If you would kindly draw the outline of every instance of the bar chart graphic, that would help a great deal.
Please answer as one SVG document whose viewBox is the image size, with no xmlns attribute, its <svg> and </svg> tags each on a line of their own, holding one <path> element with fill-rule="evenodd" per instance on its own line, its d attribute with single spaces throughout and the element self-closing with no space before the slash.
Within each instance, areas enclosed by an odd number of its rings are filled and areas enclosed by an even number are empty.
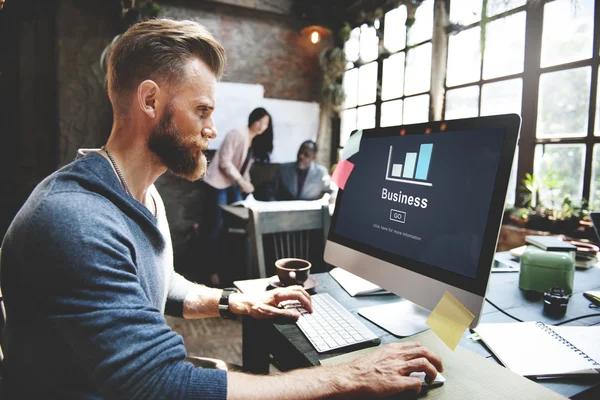
<svg viewBox="0 0 600 400">
<path fill-rule="evenodd" d="M 427 180 L 433 147 L 433 144 L 421 144 L 420 147 L 419 152 L 407 152 L 405 155 L 403 164 L 397 163 L 392 163 L 393 146 L 390 146 L 386 173 L 386 180 L 426 186 L 432 186 L 432 183 L 426 181 Z"/>
</svg>

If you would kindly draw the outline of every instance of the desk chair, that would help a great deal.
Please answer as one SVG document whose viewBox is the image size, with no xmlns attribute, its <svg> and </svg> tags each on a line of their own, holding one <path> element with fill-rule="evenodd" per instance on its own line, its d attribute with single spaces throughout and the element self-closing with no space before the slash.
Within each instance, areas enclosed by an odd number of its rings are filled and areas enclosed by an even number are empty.
<svg viewBox="0 0 600 400">
<path fill-rule="evenodd" d="M 313 272 L 316 266 L 324 265 L 322 257 L 324 245 L 329 230 L 330 218 L 329 205 L 323 205 L 321 209 L 298 210 L 283 211 L 250 209 L 249 216 L 249 224 L 248 228 L 252 246 L 252 252 L 253 266 L 259 278 L 267 278 L 267 266 L 274 269 L 274 263 L 277 259 L 290 257 L 308 259 L 313 265 Z"/>
</svg>

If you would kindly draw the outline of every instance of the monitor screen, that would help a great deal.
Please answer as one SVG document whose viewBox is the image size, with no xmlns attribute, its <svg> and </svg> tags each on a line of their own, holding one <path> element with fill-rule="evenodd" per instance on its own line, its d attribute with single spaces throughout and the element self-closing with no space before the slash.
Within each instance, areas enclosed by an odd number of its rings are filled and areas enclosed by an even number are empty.
<svg viewBox="0 0 600 400">
<path fill-rule="evenodd" d="M 486 129 L 447 133 L 443 132 L 426 135 L 412 135 L 363 138 L 359 152 L 352 159 L 354 169 L 346 184 L 342 200 L 340 204 L 335 233 L 367 247 L 379 249 L 391 254 L 455 273 L 470 278 L 475 278 L 505 133 L 503 129 Z"/>
<path fill-rule="evenodd" d="M 348 159 L 354 166 L 338 197 L 327 244 L 336 243 L 337 247 L 329 246 L 328 263 L 345 268 L 347 257 L 335 258 L 335 252 L 346 249 L 371 257 L 353 266 L 349 270 L 403 296 L 393 281 L 404 279 L 399 270 L 408 270 L 426 278 L 482 296 L 484 295 L 496 245 L 521 118 L 515 115 L 510 115 L 363 130 L 359 151 Z M 365 261 L 381 260 L 386 262 L 386 271 L 377 283 L 379 263 Z"/>
</svg>

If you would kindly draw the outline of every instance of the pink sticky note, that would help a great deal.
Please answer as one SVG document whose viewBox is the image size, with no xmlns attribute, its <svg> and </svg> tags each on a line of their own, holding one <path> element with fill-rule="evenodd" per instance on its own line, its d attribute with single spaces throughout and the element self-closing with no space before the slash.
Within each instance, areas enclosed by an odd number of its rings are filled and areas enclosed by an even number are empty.
<svg viewBox="0 0 600 400">
<path fill-rule="evenodd" d="M 335 169 L 332 175 L 332 180 L 340 189 L 344 190 L 345 185 L 348 178 L 353 170 L 354 164 L 346 160 L 340 160 Z"/>
</svg>

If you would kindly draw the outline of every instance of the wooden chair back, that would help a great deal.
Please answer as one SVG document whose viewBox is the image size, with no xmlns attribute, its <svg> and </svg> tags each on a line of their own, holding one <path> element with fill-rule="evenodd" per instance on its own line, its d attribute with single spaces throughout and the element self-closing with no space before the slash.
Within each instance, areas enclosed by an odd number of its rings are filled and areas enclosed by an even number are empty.
<svg viewBox="0 0 600 400">
<path fill-rule="evenodd" d="M 277 210 L 261 211 L 257 209 L 250 209 L 249 216 L 249 234 L 251 239 L 253 264 L 254 270 L 253 277 L 265 278 L 269 274 L 274 273 L 274 263 L 277 259 L 291 257 L 307 259 L 315 266 L 324 264 L 322 259 L 323 253 L 323 247 L 328 234 L 330 219 L 329 207 L 325 205 L 319 209 L 281 211 Z"/>
</svg>

